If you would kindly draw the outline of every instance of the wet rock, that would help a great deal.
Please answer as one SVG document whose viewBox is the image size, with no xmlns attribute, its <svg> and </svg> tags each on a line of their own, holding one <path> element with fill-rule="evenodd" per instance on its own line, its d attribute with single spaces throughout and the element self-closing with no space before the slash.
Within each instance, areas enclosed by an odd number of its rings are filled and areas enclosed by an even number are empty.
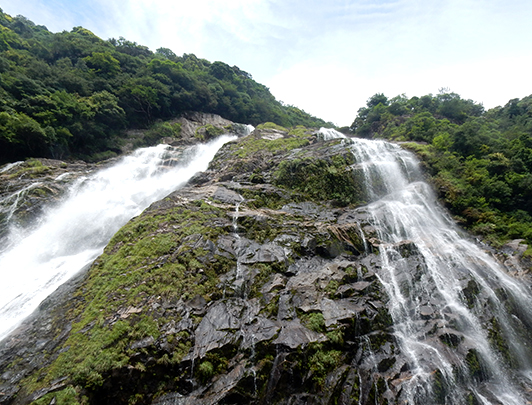
<svg viewBox="0 0 532 405">
<path fill-rule="evenodd" d="M 421 306 L 419 309 L 420 314 L 423 318 L 427 319 L 431 317 L 434 313 L 434 311 L 432 307 L 428 306 Z"/>
<path fill-rule="evenodd" d="M 283 345 L 293 349 L 306 344 L 314 342 L 320 342 L 325 340 L 325 337 L 321 334 L 310 330 L 303 326 L 298 319 L 291 321 L 283 322 L 281 331 L 280 332 L 278 338 L 273 341 L 273 344 Z"/>
<path fill-rule="evenodd" d="M 363 311 L 364 308 L 347 299 L 335 300 L 324 298 L 321 301 L 319 306 L 324 318 L 326 328 L 339 322 L 340 320 L 356 318 L 357 314 Z"/>
<path fill-rule="evenodd" d="M 203 357 L 209 351 L 223 346 L 230 343 L 235 343 L 238 337 L 236 332 L 240 329 L 242 316 L 245 310 L 245 304 L 238 300 L 229 300 L 220 302 L 211 307 L 200 323 L 195 332 L 195 337 L 194 357 Z"/>
</svg>

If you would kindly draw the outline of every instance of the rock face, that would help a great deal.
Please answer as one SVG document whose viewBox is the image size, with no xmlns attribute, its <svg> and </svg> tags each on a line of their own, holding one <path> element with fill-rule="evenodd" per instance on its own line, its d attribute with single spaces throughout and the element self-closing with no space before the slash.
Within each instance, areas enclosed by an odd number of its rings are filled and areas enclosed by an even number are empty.
<svg viewBox="0 0 532 405">
<path fill-rule="evenodd" d="M 387 295 L 378 275 L 382 258 L 378 252 L 379 244 L 363 210 L 356 209 L 366 199 L 351 154 L 341 147 L 341 140 L 321 141 L 315 131 L 296 128 L 289 133 L 278 129 L 259 128 L 252 134 L 224 146 L 207 171 L 194 177 L 188 186 L 159 201 L 120 230 L 85 275 L 63 287 L 59 293 L 42 304 L 39 312 L 3 342 L 0 351 L 0 404 L 244 404 L 380 404 L 403 403 L 402 385 L 412 377 L 410 364 L 395 342 Z M 426 320 L 427 338 L 476 360 L 473 350 L 463 345 L 460 333 L 452 328 L 436 329 L 430 306 L 422 306 L 419 313 Z M 402 242 L 395 248 L 404 253 L 405 266 L 417 270 L 424 259 L 410 242 Z M 477 299 L 475 285 L 467 286 L 464 299 Z M 434 393 L 435 403 L 445 403 L 443 387 Z"/>
</svg>

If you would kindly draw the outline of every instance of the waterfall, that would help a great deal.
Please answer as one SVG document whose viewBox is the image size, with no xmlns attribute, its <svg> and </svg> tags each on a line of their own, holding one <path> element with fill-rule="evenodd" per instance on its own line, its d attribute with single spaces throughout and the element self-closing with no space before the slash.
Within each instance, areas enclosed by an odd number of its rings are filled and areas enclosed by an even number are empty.
<svg viewBox="0 0 532 405">
<path fill-rule="evenodd" d="M 26 317 L 38 307 L 39 303 L 58 287 L 88 265 L 99 255 L 114 233 L 130 219 L 139 214 L 153 202 L 162 198 L 184 184 L 196 173 L 207 169 L 208 164 L 223 144 L 236 138 L 232 136 L 222 136 L 207 144 L 197 145 L 183 151 L 164 145 L 140 149 L 109 167 L 88 176 L 78 178 L 60 204 L 46 211 L 35 226 L 28 230 L 16 229 L 13 225 L 9 235 L 9 248 L 0 254 L 0 341 Z"/>
<path fill-rule="evenodd" d="M 415 156 L 396 145 L 384 141 L 353 138 L 349 146 L 356 159 L 355 170 L 359 171 L 365 180 L 367 205 L 358 209 L 369 219 L 363 226 L 378 248 L 381 265 L 378 276 L 388 295 L 388 308 L 394 323 L 394 334 L 401 351 L 408 359 L 409 369 L 405 376 L 401 397 L 404 403 L 415 404 L 502 404 L 515 405 L 529 403 L 532 384 L 532 297 L 529 289 L 518 280 L 510 276 L 504 267 L 465 235 L 439 205 L 430 187 L 424 180 Z M 416 255 L 420 263 L 414 268 L 409 261 L 409 255 Z"/>
</svg>

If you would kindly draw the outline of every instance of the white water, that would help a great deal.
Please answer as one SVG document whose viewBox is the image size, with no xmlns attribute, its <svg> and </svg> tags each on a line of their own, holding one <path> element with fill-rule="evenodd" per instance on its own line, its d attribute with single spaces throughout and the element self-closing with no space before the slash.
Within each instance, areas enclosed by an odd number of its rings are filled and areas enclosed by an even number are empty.
<svg viewBox="0 0 532 405">
<path fill-rule="evenodd" d="M 403 397 L 407 404 L 429 404 L 434 395 L 433 378 L 437 369 L 442 373 L 446 390 L 444 404 L 467 404 L 467 395 L 473 394 L 479 404 L 492 404 L 519 405 L 529 403 L 532 371 L 532 354 L 528 338 L 532 321 L 532 295 L 519 281 L 509 276 L 503 267 L 475 244 L 461 236 L 459 230 L 438 204 L 430 188 L 424 181 L 416 157 L 396 145 L 381 141 L 353 139 L 350 148 L 365 179 L 368 205 L 360 210 L 369 213 L 370 223 L 377 231 L 382 268 L 378 275 L 389 296 L 388 307 L 394 322 L 394 332 L 403 353 L 409 358 L 410 374 L 403 386 Z M 463 346 L 477 351 L 483 370 L 483 378 L 471 378 L 464 356 L 441 344 L 436 335 L 446 332 L 447 328 L 456 330 L 461 334 Z M 517 364 L 508 365 L 489 339 L 489 324 L 478 317 L 487 310 L 491 312 L 503 331 L 503 338 Z M 468 304 L 463 291 L 471 279 L 478 285 L 482 299 L 472 306 Z M 405 242 L 417 250 L 422 259 L 419 268 L 414 267 L 401 247 Z M 511 299 L 501 303 L 501 292 Z"/>
<path fill-rule="evenodd" d="M 99 255 L 114 233 L 130 219 L 139 214 L 153 202 L 162 198 L 184 184 L 196 173 L 207 169 L 209 163 L 222 145 L 237 137 L 231 136 L 222 136 L 208 144 L 195 146 L 179 153 L 172 148 L 162 145 L 138 150 L 132 155 L 124 158 L 113 166 L 89 176 L 78 179 L 60 205 L 47 211 L 30 232 L 13 228 L 9 236 L 11 248 L 0 255 L 0 340 L 11 331 L 26 317 L 34 311 L 42 301 L 60 285 L 72 277 L 89 264 Z M 167 165 L 169 161 L 177 164 Z"/>
</svg>

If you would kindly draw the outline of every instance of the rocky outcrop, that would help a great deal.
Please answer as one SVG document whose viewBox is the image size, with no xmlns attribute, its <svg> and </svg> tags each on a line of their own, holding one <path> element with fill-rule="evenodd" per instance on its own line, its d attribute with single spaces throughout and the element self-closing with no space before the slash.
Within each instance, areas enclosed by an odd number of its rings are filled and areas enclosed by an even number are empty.
<svg viewBox="0 0 532 405">
<path fill-rule="evenodd" d="M 117 404 L 377 404 L 403 403 L 402 387 L 412 376 L 410 363 L 395 341 L 386 293 L 378 274 L 383 260 L 378 251 L 380 244 L 364 210 L 358 208 L 366 198 L 351 155 L 340 145 L 343 140 L 321 141 L 315 131 L 296 128 L 289 132 L 278 128 L 260 127 L 250 135 L 224 146 L 206 172 L 196 175 L 188 185 L 155 204 L 120 230 L 87 272 L 44 303 L 38 313 L 2 343 L 0 355 L 0 404 L 54 403 Z M 449 351 L 455 350 L 475 361 L 474 350 L 448 322 L 444 327 L 429 305 L 420 305 L 419 311 L 426 324 L 426 337 Z M 406 240 L 393 246 L 404 258 L 403 264 L 415 272 L 424 260 L 413 244 Z M 475 285 L 464 285 L 464 299 L 481 306 L 482 300 Z M 444 387 L 433 395 L 444 395 Z M 432 376 L 438 382 L 438 369 Z"/>
<path fill-rule="evenodd" d="M 104 163 L 99 165 L 82 162 L 67 162 L 50 159 L 28 159 L 30 160 L 7 164 L 0 168 L 0 244 L 7 245 L 3 239 L 7 230 L 8 223 L 13 223 L 23 227 L 29 224 L 42 213 L 43 207 L 53 205 L 63 194 L 76 178 L 86 175 L 97 168 L 103 167 Z"/>
</svg>

